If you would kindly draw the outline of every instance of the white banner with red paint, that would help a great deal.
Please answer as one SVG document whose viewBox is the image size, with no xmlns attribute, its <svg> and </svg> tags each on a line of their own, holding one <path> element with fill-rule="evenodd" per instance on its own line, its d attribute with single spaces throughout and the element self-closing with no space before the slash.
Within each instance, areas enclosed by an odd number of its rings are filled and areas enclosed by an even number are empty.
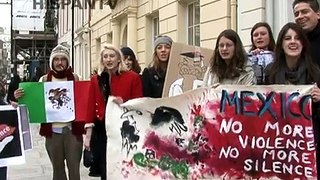
<svg viewBox="0 0 320 180">
<path fill-rule="evenodd" d="M 120 105 L 116 104 L 111 96 L 107 105 L 106 116 L 106 127 L 108 139 L 107 150 L 107 177 L 111 179 L 227 179 L 257 179 L 261 178 L 284 179 L 312 179 L 317 177 L 315 155 L 315 147 L 311 115 L 311 102 L 310 93 L 312 86 L 277 86 L 219 86 L 215 88 L 202 88 L 174 97 L 159 99 L 143 98 L 132 100 Z"/>
</svg>

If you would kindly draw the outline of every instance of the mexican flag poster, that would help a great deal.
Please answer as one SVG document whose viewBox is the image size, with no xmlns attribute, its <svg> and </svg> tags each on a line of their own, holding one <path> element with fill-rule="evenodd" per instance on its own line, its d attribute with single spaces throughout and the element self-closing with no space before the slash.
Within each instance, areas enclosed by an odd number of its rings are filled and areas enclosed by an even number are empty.
<svg viewBox="0 0 320 180">
<path fill-rule="evenodd" d="M 24 94 L 19 100 L 19 104 L 24 104 L 28 107 L 29 117 L 31 123 L 43 123 L 64 122 L 68 122 L 76 120 L 79 121 L 83 121 L 88 118 L 92 117 L 92 94 L 90 85 L 90 81 L 60 81 L 56 82 L 32 82 L 20 83 L 18 86 L 24 90 Z"/>
</svg>

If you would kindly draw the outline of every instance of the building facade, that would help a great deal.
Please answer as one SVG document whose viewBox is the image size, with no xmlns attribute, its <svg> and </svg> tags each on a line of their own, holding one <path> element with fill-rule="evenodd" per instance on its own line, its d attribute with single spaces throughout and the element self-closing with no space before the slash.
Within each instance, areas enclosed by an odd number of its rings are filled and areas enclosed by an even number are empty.
<svg viewBox="0 0 320 180">
<path fill-rule="evenodd" d="M 294 20 L 292 6 L 293 0 L 259 0 L 255 1 L 245 0 L 238 0 L 237 17 L 237 30 L 245 46 L 245 47 L 249 48 L 251 43 L 250 40 L 250 32 L 253 25 L 258 22 L 262 21 L 267 22 L 271 27 L 273 31 L 274 38 L 276 39 L 279 32 L 283 25 L 284 25 L 288 22 L 293 22 Z"/>
<path fill-rule="evenodd" d="M 249 0 L 95 0 L 94 6 L 89 12 L 83 11 L 74 17 L 77 23 L 74 29 L 74 36 L 72 36 L 70 24 L 72 16 L 62 13 L 63 19 L 59 14 L 59 42 L 67 42 L 72 45 L 71 38 L 74 41 L 73 48 L 76 52 L 74 64 L 75 71 L 86 79 L 89 73 L 99 66 L 99 58 L 102 44 L 111 43 L 118 47 L 127 46 L 131 47 L 135 52 L 141 65 L 146 66 L 150 63 L 153 52 L 153 40 L 159 35 L 168 35 L 176 42 L 205 47 L 213 49 L 215 45 L 216 39 L 220 32 L 229 28 L 236 30 L 239 34 L 246 48 L 250 48 L 250 30 L 254 24 L 261 21 L 265 21 L 269 23 L 273 30 L 275 38 L 283 25 L 288 22 L 293 21 L 292 4 L 293 0 L 257 0 L 253 1 Z"/>
<path fill-rule="evenodd" d="M 74 26 L 73 37 L 74 45 L 73 49 L 74 53 L 73 59 L 74 57 L 74 65 L 73 63 L 74 72 L 80 75 L 82 79 L 87 80 L 90 78 L 90 71 L 91 67 L 90 58 L 90 38 L 89 17 L 92 9 L 89 4 L 81 4 L 83 5 L 78 5 L 78 7 L 74 7 Z M 83 3 L 88 2 L 86 1 L 82 1 Z"/>
<path fill-rule="evenodd" d="M 11 44 L 10 35 L 7 29 L 0 27 L 0 73 L 2 77 L 0 77 L 0 79 L 10 79 L 11 68 L 10 57 L 10 52 Z"/>
<path fill-rule="evenodd" d="M 40 68 L 42 72 L 46 72 L 49 68 L 48 64 L 51 52 L 57 43 L 57 34 L 55 31 L 57 21 L 56 14 L 56 9 L 50 6 L 54 0 L 48 0 L 47 3 L 48 7 L 44 6 L 44 1 L 38 1 L 38 4 L 34 1 L 12 1 L 12 22 L 10 36 L 11 47 L 10 50 L 10 58 L 12 70 L 11 76 L 18 74 L 26 80 L 32 79 L 35 75 L 35 71 Z"/>
<path fill-rule="evenodd" d="M 69 47 L 70 51 L 71 61 L 71 65 L 75 73 L 79 75 L 81 80 L 89 80 L 91 72 L 90 49 L 90 39 L 91 33 L 89 25 L 89 19 L 92 12 L 97 1 L 80 0 L 78 1 L 68 1 L 64 4 L 60 4 L 58 12 L 58 16 L 59 20 L 58 25 L 58 44 L 63 44 L 68 47 Z"/>
<path fill-rule="evenodd" d="M 57 12 L 58 12 L 57 17 L 58 15 L 58 24 L 57 28 L 58 38 L 58 44 L 61 44 L 69 48 L 70 52 L 70 65 L 74 68 L 75 64 L 74 57 L 74 38 L 73 34 L 74 30 L 73 31 L 74 25 L 74 16 L 73 18 L 74 13 L 72 10 L 72 5 L 73 4 L 70 3 L 66 4 L 60 5 Z M 79 72 L 74 72 L 77 73 Z"/>
<path fill-rule="evenodd" d="M 107 5 L 102 9 L 94 10 L 90 23 L 92 32 L 91 45 L 92 68 L 98 66 L 99 60 L 100 46 L 104 43 L 111 43 L 119 47 L 128 46 L 132 48 L 136 53 L 140 63 L 144 66 L 150 62 L 153 51 L 153 39 L 159 35 L 168 35 L 176 42 L 185 43 L 205 47 L 212 47 L 216 37 L 223 30 L 231 27 L 236 24 L 231 22 L 236 20 L 231 14 L 235 13 L 236 5 L 233 1 L 227 0 L 216 1 L 210 0 L 122 0 L 118 0 L 114 9 L 110 9 Z M 213 14 L 212 12 L 218 12 Z"/>
</svg>

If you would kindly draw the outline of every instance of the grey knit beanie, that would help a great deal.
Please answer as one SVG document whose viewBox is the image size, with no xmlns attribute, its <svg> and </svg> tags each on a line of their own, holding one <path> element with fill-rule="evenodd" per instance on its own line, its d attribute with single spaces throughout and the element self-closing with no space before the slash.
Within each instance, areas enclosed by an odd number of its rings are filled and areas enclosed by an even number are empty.
<svg viewBox="0 0 320 180">
<path fill-rule="evenodd" d="M 166 35 L 162 36 L 157 37 L 157 38 L 154 43 L 154 49 L 156 49 L 156 47 L 160 44 L 165 44 L 172 45 L 173 40 L 168 36 L 164 36 Z"/>
</svg>

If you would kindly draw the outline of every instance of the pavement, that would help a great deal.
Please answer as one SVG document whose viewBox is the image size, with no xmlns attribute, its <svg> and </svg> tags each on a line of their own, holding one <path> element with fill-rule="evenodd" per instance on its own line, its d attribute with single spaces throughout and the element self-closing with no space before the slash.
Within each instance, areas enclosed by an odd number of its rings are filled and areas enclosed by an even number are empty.
<svg viewBox="0 0 320 180">
<path fill-rule="evenodd" d="M 45 142 L 44 137 L 42 137 L 38 134 L 39 130 L 39 125 L 31 125 L 32 136 L 33 142 L 33 149 L 25 152 L 26 163 L 22 165 L 10 166 L 8 168 L 8 180 L 48 180 L 52 179 L 52 169 L 51 164 L 49 158 L 45 149 Z M 88 176 L 89 170 L 83 166 L 82 161 L 80 165 L 81 180 L 100 180 L 100 178 L 94 178 Z"/>
</svg>

